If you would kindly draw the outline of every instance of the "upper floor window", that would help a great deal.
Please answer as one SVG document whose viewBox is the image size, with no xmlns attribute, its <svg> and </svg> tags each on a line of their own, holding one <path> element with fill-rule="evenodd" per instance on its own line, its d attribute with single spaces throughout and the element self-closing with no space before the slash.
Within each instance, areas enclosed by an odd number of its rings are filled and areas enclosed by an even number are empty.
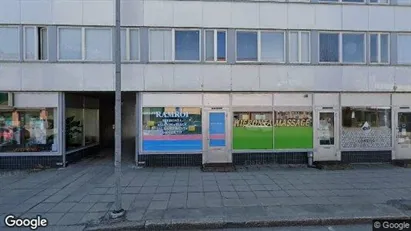
<svg viewBox="0 0 411 231">
<path fill-rule="evenodd" d="M 220 30 L 206 30 L 205 33 L 205 61 L 226 61 L 227 53 L 226 46 L 227 48 L 226 37 L 226 31 Z"/>
<path fill-rule="evenodd" d="M 399 64 L 411 64 L 411 33 L 409 34 L 404 34 L 406 33 L 402 34 L 398 34 L 397 39 L 398 40 L 397 43 L 397 60 Z"/>
<path fill-rule="evenodd" d="M 368 1 L 372 4 L 388 4 L 389 2 L 389 0 L 370 0 Z"/>
<path fill-rule="evenodd" d="M 138 61 L 140 58 L 140 34 L 138 29 L 130 28 L 126 28 L 128 29 L 121 29 L 121 57 L 123 61 Z"/>
<path fill-rule="evenodd" d="M 372 33 L 371 35 L 370 33 L 369 46 L 369 51 L 370 63 L 374 63 L 376 64 L 380 63 L 384 64 L 388 64 L 390 59 L 389 56 L 389 34 L 377 33 Z"/>
<path fill-rule="evenodd" d="M 285 45 L 284 32 L 278 31 L 237 31 L 236 46 L 236 61 L 256 61 L 265 62 L 280 63 L 285 62 Z"/>
<path fill-rule="evenodd" d="M 20 43 L 19 28 L 17 27 L 0 27 L 0 60 L 18 60 L 20 57 Z"/>
<path fill-rule="evenodd" d="M 346 63 L 365 63 L 365 33 L 340 33 L 330 32 L 328 33 L 320 33 L 319 38 L 319 62 L 324 63 L 337 63 L 341 62 Z"/>
<path fill-rule="evenodd" d="M 110 28 L 59 28 L 58 38 L 58 56 L 59 60 L 76 61 L 76 60 L 97 61 L 108 61 L 112 60 L 112 32 Z"/>
<path fill-rule="evenodd" d="M 150 43 L 150 61 L 200 61 L 200 30 L 178 29 L 151 29 L 150 32 L 149 45 Z"/>
<path fill-rule="evenodd" d="M 339 3 L 337 2 L 348 3 L 363 3 L 366 1 L 364 0 L 318 0 L 321 2 L 335 2 Z"/>
<path fill-rule="evenodd" d="M 411 1 L 409 0 L 398 0 L 396 1 L 397 5 L 411 5 Z"/>
<path fill-rule="evenodd" d="M 31 26 L 27 27 L 24 27 L 24 59 L 27 60 L 47 60 L 48 58 L 48 37 L 47 28 L 45 27 L 38 27 Z"/>
<path fill-rule="evenodd" d="M 292 31 L 294 32 L 289 32 L 289 62 L 294 63 L 310 63 L 310 32 L 304 31 L 299 31 L 301 32 Z"/>
</svg>

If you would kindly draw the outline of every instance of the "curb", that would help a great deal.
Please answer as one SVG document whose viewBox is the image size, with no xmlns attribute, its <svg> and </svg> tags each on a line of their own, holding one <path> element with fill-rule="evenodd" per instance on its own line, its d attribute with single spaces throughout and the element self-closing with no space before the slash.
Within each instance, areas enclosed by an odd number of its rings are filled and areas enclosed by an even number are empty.
<svg viewBox="0 0 411 231">
<path fill-rule="evenodd" d="M 129 221 L 107 225 L 103 225 L 85 228 L 85 231 L 104 231 L 127 230 L 184 230 L 207 229 L 241 228 L 265 227 L 306 226 L 323 226 L 342 225 L 365 224 L 372 224 L 373 220 L 407 219 L 411 218 L 408 216 L 383 216 L 379 217 L 357 217 L 325 218 L 313 218 L 291 219 L 282 219 L 274 220 L 267 217 L 265 218 L 258 218 L 254 220 L 249 220 L 241 219 L 235 220 L 211 219 L 189 220 L 185 219 L 173 220 L 156 220 L 133 222 Z"/>
</svg>

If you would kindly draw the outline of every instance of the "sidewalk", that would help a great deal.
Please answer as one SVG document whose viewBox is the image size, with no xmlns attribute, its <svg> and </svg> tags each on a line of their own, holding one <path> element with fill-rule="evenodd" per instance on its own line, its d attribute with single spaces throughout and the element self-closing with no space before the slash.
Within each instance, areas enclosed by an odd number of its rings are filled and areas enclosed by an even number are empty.
<svg viewBox="0 0 411 231">
<path fill-rule="evenodd" d="M 199 168 L 151 168 L 135 169 L 129 164 L 123 164 L 123 208 L 127 210 L 126 221 L 112 224 L 105 219 L 114 206 L 114 174 L 112 160 L 106 159 L 83 161 L 64 169 L 56 170 L 52 169 L 34 173 L 0 176 L 0 230 L 4 230 L 3 217 L 9 214 L 25 217 L 33 217 L 40 215 L 49 220 L 51 226 L 43 230 L 93 230 L 131 228 L 161 229 L 202 228 L 242 227 L 278 225 L 303 225 L 367 223 L 373 218 L 384 218 L 389 217 L 402 218 L 411 217 L 411 169 L 388 166 L 384 167 L 331 171 L 303 168 L 285 168 L 276 166 L 239 168 L 237 172 L 223 173 L 202 172 Z"/>
</svg>

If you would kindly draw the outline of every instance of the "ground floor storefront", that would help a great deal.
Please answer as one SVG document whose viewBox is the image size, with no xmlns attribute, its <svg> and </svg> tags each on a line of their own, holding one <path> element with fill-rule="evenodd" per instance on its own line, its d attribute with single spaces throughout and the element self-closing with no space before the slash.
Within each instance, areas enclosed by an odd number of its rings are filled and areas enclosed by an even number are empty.
<svg viewBox="0 0 411 231">
<path fill-rule="evenodd" d="M 276 163 L 283 164 L 308 164 L 312 158 L 313 162 L 339 162 L 346 163 L 408 161 L 411 157 L 411 94 L 394 93 L 199 93 L 129 92 L 123 99 L 123 138 L 126 142 L 127 152 L 131 153 L 135 162 L 149 166 L 177 166 L 222 163 L 245 165 Z M 63 166 L 95 151 L 113 141 L 114 105 L 99 93 L 89 94 L 24 92 L 14 93 L 11 100 L 4 100 L 0 110 L 0 168 L 29 166 L 35 163 L 48 165 Z"/>
</svg>

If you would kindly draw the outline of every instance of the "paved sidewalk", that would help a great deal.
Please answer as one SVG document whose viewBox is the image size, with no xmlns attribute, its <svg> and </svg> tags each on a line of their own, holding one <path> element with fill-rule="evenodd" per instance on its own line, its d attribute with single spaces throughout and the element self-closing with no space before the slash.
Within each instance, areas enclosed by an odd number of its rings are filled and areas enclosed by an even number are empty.
<svg viewBox="0 0 411 231">
<path fill-rule="evenodd" d="M 411 169 L 390 166 L 386 167 L 330 171 L 305 168 L 286 168 L 273 166 L 241 168 L 236 172 L 224 173 L 203 172 L 198 168 L 152 168 L 134 169 L 131 164 L 123 164 L 123 206 L 127 211 L 127 221 L 116 224 L 116 227 L 157 228 L 177 227 L 190 224 L 192 228 L 211 227 L 269 225 L 312 225 L 348 223 L 364 223 L 375 217 L 411 217 L 411 207 L 401 203 L 411 199 Z M 5 230 L 3 218 L 7 213 L 23 217 L 34 217 L 39 214 L 48 219 L 51 226 L 47 229 L 64 230 L 79 230 L 96 225 L 109 228 L 113 225 L 104 226 L 107 213 L 113 209 L 114 193 L 114 175 L 112 159 L 86 160 L 64 169 L 53 169 L 27 174 L 14 174 L 0 177 L 0 230 Z"/>
</svg>

